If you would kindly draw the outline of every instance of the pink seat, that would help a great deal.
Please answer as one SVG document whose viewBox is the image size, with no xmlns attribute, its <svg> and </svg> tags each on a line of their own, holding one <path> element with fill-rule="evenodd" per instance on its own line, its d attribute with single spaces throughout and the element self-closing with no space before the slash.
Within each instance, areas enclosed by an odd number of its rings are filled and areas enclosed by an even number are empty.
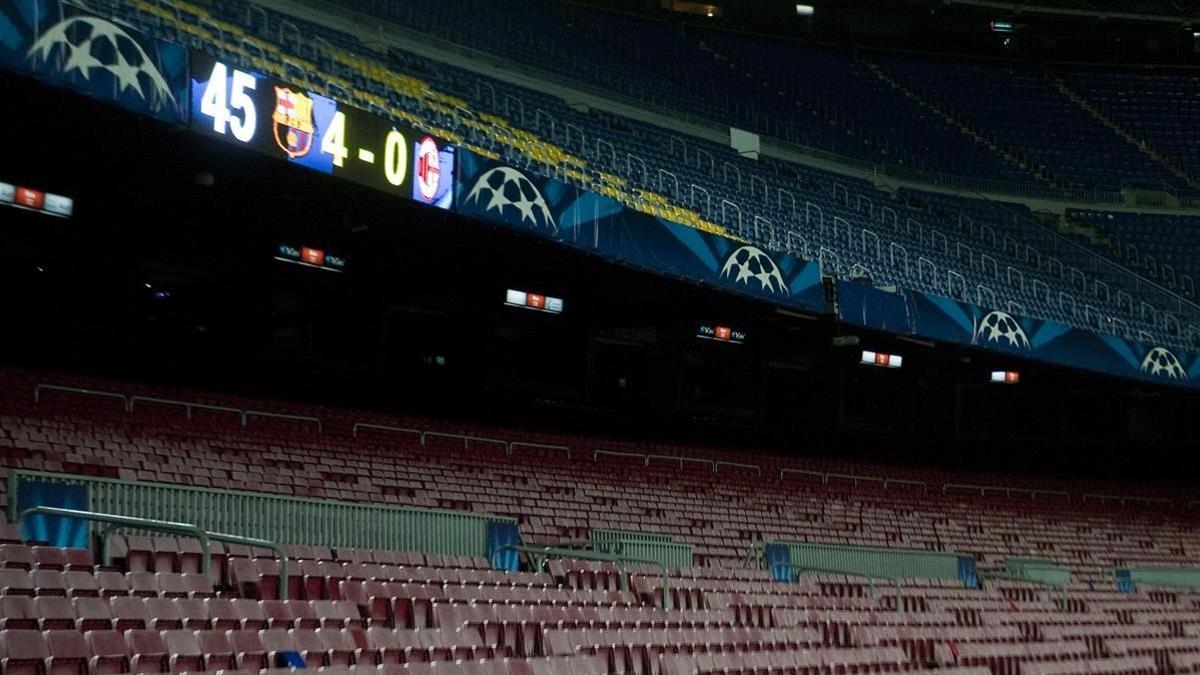
<svg viewBox="0 0 1200 675">
<path fill-rule="evenodd" d="M 34 546 L 32 549 L 36 563 L 37 569 L 63 571 L 67 568 L 67 558 L 65 549 L 55 547 L 41 546 Z"/>
<path fill-rule="evenodd" d="M 0 569 L 0 595 L 22 595 L 32 597 L 35 593 L 32 576 L 30 572 L 22 569 Z"/>
<path fill-rule="evenodd" d="M 320 627 L 321 622 L 317 615 L 312 603 L 308 601 L 298 600 L 294 601 L 290 600 L 285 602 L 294 619 L 293 628 L 299 628 L 310 629 L 314 630 Z"/>
<path fill-rule="evenodd" d="M 75 570 L 69 570 L 64 573 L 63 578 L 68 596 L 75 598 L 84 597 L 99 597 L 100 593 L 100 588 L 93 573 Z"/>
<path fill-rule="evenodd" d="M 74 599 L 74 605 L 77 617 L 77 629 L 84 632 L 95 630 L 108 630 L 113 628 L 112 621 L 112 611 L 108 600 L 102 598 L 85 597 Z"/>
<path fill-rule="evenodd" d="M 203 598 L 178 598 L 172 600 L 181 621 L 183 629 L 196 630 L 205 630 L 210 627 L 208 609 Z"/>
<path fill-rule="evenodd" d="M 189 589 L 182 575 L 172 572 L 154 572 L 154 578 L 158 596 L 168 598 L 184 598 L 189 597 Z"/>
<path fill-rule="evenodd" d="M 234 655 L 238 669 L 258 671 L 266 668 L 270 665 L 264 645 L 258 631 L 230 630 L 227 635 L 229 643 Z"/>
<path fill-rule="evenodd" d="M 49 648 L 42 633 L 35 630 L 11 630 L 0 633 L 0 670 L 6 675 L 43 675 L 46 660 L 50 657 Z"/>
<path fill-rule="evenodd" d="M 64 597 L 38 597 L 34 601 L 38 617 L 39 627 L 42 631 L 51 630 L 74 630 L 76 626 L 76 614 L 75 609 L 71 601 Z"/>
<path fill-rule="evenodd" d="M 116 597 L 129 595 L 130 590 L 128 581 L 125 576 L 118 572 L 106 571 L 102 571 L 95 574 L 96 581 L 102 597 Z"/>
<path fill-rule="evenodd" d="M 22 543 L 22 535 L 20 530 L 20 526 L 15 523 L 0 522 L 0 544 Z"/>
<path fill-rule="evenodd" d="M 158 673 L 169 672 L 170 662 L 170 653 L 162 636 L 157 630 L 131 630 L 126 633 L 126 640 L 131 656 L 131 673 Z"/>
<path fill-rule="evenodd" d="M 316 632 L 324 646 L 327 663 L 331 666 L 349 666 L 355 664 L 355 657 L 358 647 L 354 637 L 351 631 L 339 631 L 328 629 L 321 629 Z"/>
<path fill-rule="evenodd" d="M 131 572 L 127 573 L 126 577 L 129 589 L 131 595 L 141 597 L 157 597 L 159 593 L 158 581 L 154 573 L 142 571 L 143 572 Z"/>
<path fill-rule="evenodd" d="M 110 599 L 115 629 L 122 632 L 135 629 L 147 629 L 151 624 L 152 620 L 143 598 L 135 597 L 115 597 Z"/>
<path fill-rule="evenodd" d="M 195 632 L 188 630 L 170 630 L 163 632 L 162 637 L 170 657 L 170 672 L 199 672 L 205 670 L 205 659 Z"/>
<path fill-rule="evenodd" d="M 46 675 L 88 675 L 89 669 L 89 663 L 92 653 L 86 642 L 83 633 L 72 629 L 70 630 L 55 630 L 47 632 L 45 636 L 50 656 L 46 663 Z"/>
<path fill-rule="evenodd" d="M 215 630 L 242 630 L 242 618 L 237 611 L 232 600 L 224 598 L 212 598 L 205 601 L 207 611 L 210 621 L 211 628 Z"/>
<path fill-rule="evenodd" d="M 215 597 L 212 581 L 209 577 L 198 573 L 183 573 L 181 576 L 183 584 L 183 589 L 189 598 L 202 598 Z"/>
<path fill-rule="evenodd" d="M 330 665 L 328 650 L 323 640 L 316 631 L 304 630 L 290 630 L 288 634 L 295 650 L 299 653 L 304 660 L 308 668 L 325 667 Z"/>
<path fill-rule="evenodd" d="M 91 551 L 84 549 L 69 548 L 64 550 L 66 558 L 67 565 L 66 569 L 75 571 L 92 572 L 94 565 L 94 560 Z"/>
<path fill-rule="evenodd" d="M 154 558 L 153 545 L 149 537 L 139 536 L 125 536 L 124 540 L 126 567 L 130 572 L 154 572 Z"/>
<path fill-rule="evenodd" d="M 185 574 L 201 574 L 203 559 L 203 551 L 198 540 L 191 538 L 178 539 L 178 559 L 176 571 Z"/>
<path fill-rule="evenodd" d="M 151 539 L 151 544 L 153 560 L 153 565 L 150 569 L 155 572 L 162 573 L 178 572 L 179 540 L 173 537 L 156 537 Z"/>
<path fill-rule="evenodd" d="M 177 606 L 171 598 L 145 598 L 145 606 L 151 622 L 148 627 L 159 631 L 183 629 L 183 621 Z"/>
<path fill-rule="evenodd" d="M 265 600 L 261 602 L 262 610 L 270 629 L 277 629 L 288 630 L 292 628 L 295 620 L 291 610 L 291 606 L 286 601 L 274 600 Z"/>
<path fill-rule="evenodd" d="M 205 631 L 201 630 L 196 633 L 198 645 L 204 657 L 204 665 L 202 669 L 207 671 L 224 670 L 236 670 L 238 665 L 234 650 L 225 631 Z"/>
<path fill-rule="evenodd" d="M 62 571 L 38 569 L 32 572 L 31 577 L 36 595 L 41 596 L 55 596 L 66 597 L 67 591 Z"/>
<path fill-rule="evenodd" d="M 25 570 L 30 571 L 34 569 L 36 565 L 36 559 L 32 548 L 23 544 L 0 544 L 0 568 Z"/>
<path fill-rule="evenodd" d="M 297 651 L 292 635 L 289 631 L 277 630 L 263 630 L 260 634 L 262 648 L 267 661 L 267 667 L 271 667 L 278 663 L 278 655 L 283 652 Z"/>
<path fill-rule="evenodd" d="M 250 598 L 259 599 L 263 597 L 260 591 L 260 579 L 257 565 L 254 560 L 247 558 L 231 558 L 227 564 L 228 576 L 230 585 L 234 587 L 243 598 Z"/>
<path fill-rule="evenodd" d="M 0 631 L 7 630 L 35 630 L 39 628 L 38 614 L 33 598 L 26 596 L 1 596 L 0 601 Z"/>
<path fill-rule="evenodd" d="M 93 656 L 89 665 L 90 675 L 115 675 L 129 672 L 129 651 L 124 639 L 123 634 L 117 631 L 99 630 L 85 634 Z"/>
<path fill-rule="evenodd" d="M 258 601 L 247 599 L 236 599 L 232 601 L 233 608 L 239 618 L 240 622 L 241 628 L 245 630 L 257 629 L 262 630 L 268 627 L 266 617 Z"/>
<path fill-rule="evenodd" d="M 405 662 L 408 658 L 404 647 L 399 641 L 396 634 L 393 630 L 382 627 L 371 627 L 366 632 L 366 646 L 360 649 L 358 659 L 359 664 L 368 661 L 378 664 L 397 664 Z"/>
</svg>

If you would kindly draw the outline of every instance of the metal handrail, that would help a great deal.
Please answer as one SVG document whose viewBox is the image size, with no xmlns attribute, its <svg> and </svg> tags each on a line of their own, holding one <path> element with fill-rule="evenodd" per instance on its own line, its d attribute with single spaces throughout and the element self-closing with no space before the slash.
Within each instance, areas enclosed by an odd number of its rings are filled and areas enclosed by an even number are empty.
<svg viewBox="0 0 1200 675">
<path fill-rule="evenodd" d="M 674 609 L 670 593 L 670 584 L 668 570 L 665 564 L 654 560 L 628 557 L 616 554 L 570 548 L 570 546 L 594 546 L 604 542 L 572 541 L 546 546 L 535 546 L 511 544 L 498 547 L 493 553 L 510 550 L 520 553 L 526 553 L 530 558 L 535 570 L 541 570 L 549 558 L 571 558 L 604 562 L 614 562 L 621 566 L 620 582 L 622 591 L 628 591 L 630 584 L 629 574 L 626 564 L 631 563 L 657 566 L 660 570 L 663 587 L 664 609 L 669 610 Z"/>
<path fill-rule="evenodd" d="M 771 565 L 772 568 L 783 567 L 799 573 L 835 574 L 867 579 L 871 600 L 877 599 L 875 584 L 875 579 L 882 579 L 890 582 L 895 586 L 897 603 L 896 610 L 901 612 L 903 599 L 900 577 L 889 575 L 873 575 L 839 569 L 789 563 L 778 563 Z"/>
<path fill-rule="evenodd" d="M 462 440 L 463 444 L 464 450 L 469 449 L 470 441 L 477 441 L 502 445 L 505 450 L 506 455 L 511 455 L 509 442 L 504 440 L 471 435 L 467 434 L 459 434 L 447 432 L 430 431 L 426 431 L 421 433 L 421 445 L 426 446 L 426 439 L 430 437 L 454 439 Z"/>
<path fill-rule="evenodd" d="M 109 392 L 76 387 L 40 383 L 34 386 L 34 404 L 40 403 L 41 393 L 44 390 L 58 391 L 85 395 L 118 399 L 122 401 L 124 409 L 127 413 L 130 409 L 130 404 L 129 399 L 126 395 L 113 392 Z"/>
<path fill-rule="evenodd" d="M 185 408 L 187 419 L 192 419 L 192 410 L 195 409 L 234 413 L 241 417 L 243 412 L 241 409 L 223 406 L 187 402 L 178 400 L 153 397 L 139 396 L 132 396 L 129 400 L 129 411 L 133 413 L 137 402 L 151 403 L 181 407 Z"/>
<path fill-rule="evenodd" d="M 319 433 L 323 433 L 323 426 L 322 422 L 319 418 L 312 416 L 308 416 L 248 410 L 242 411 L 242 418 L 243 426 L 246 426 L 247 422 L 250 417 L 256 417 L 316 423 Z"/>
<path fill-rule="evenodd" d="M 572 452 L 570 447 L 565 445 L 547 444 L 532 442 L 527 442 L 515 441 L 509 443 L 510 455 L 514 449 L 521 448 L 540 449 L 564 451 L 568 459 L 572 459 Z"/>
<path fill-rule="evenodd" d="M 357 422 L 352 425 L 352 435 L 357 439 L 359 428 L 386 431 L 391 431 L 416 435 L 420 441 L 423 437 L 424 431 L 415 429 L 383 425 L 361 422 Z"/>
<path fill-rule="evenodd" d="M 682 456 L 678 456 L 657 454 L 647 454 L 645 457 L 645 464 L 649 467 L 651 459 L 667 460 L 678 463 L 681 471 L 684 467 L 684 463 L 688 462 L 704 464 L 708 464 L 712 472 L 716 473 L 716 467 L 719 463 L 709 459 L 705 459 Z"/>
<path fill-rule="evenodd" d="M 991 580 L 1003 580 L 1042 586 L 1052 590 L 1057 590 L 1061 592 L 1061 599 L 1065 602 L 1067 598 L 1069 583 L 1060 585 L 1045 581 L 1025 578 L 1017 575 L 1011 575 L 1006 573 L 992 572 L 985 572 L 981 570 L 977 570 L 977 577 L 981 583 Z M 1043 568 L 1047 569 L 1049 568 L 1060 569 L 1059 567 L 1051 565 L 1043 566 L 1035 566 L 1031 565 L 1030 568 L 1034 569 Z"/>
<path fill-rule="evenodd" d="M 761 466 L 752 464 L 724 461 L 716 461 L 714 469 L 714 473 L 722 466 L 726 466 L 738 468 L 753 469 L 760 475 L 762 474 L 762 470 Z"/>
<path fill-rule="evenodd" d="M 39 506 L 24 510 L 17 516 L 16 523 L 20 526 L 29 516 L 42 515 L 80 519 L 109 524 L 102 535 L 101 560 L 108 564 L 108 541 L 114 530 L 122 528 L 132 528 L 193 536 L 199 540 L 202 552 L 201 573 L 208 577 L 211 567 L 211 541 L 215 541 L 268 548 L 274 551 L 279 558 L 279 600 L 288 600 L 288 556 L 282 546 L 271 541 L 216 532 L 210 532 L 192 524 L 158 520 L 46 506 Z"/>
</svg>

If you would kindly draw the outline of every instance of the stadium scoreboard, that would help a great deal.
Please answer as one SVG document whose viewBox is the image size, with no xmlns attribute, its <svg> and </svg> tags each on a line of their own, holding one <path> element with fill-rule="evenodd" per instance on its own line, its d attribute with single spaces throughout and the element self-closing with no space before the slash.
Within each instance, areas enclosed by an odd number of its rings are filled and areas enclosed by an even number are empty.
<svg viewBox="0 0 1200 675">
<path fill-rule="evenodd" d="M 441 139 L 305 89 L 233 66 L 198 50 L 192 54 L 191 125 L 194 130 L 326 174 L 335 176 L 372 188 L 448 209 L 452 206 L 455 148 Z"/>
</svg>

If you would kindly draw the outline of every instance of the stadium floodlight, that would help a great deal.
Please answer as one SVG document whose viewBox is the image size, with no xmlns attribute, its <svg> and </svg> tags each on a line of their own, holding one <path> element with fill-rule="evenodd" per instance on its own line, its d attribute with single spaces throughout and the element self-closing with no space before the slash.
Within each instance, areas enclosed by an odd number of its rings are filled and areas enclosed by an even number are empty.
<svg viewBox="0 0 1200 675">
<path fill-rule="evenodd" d="M 805 4 L 796 4 L 795 8 L 797 16 L 812 17 L 815 12 L 814 6 Z"/>
</svg>

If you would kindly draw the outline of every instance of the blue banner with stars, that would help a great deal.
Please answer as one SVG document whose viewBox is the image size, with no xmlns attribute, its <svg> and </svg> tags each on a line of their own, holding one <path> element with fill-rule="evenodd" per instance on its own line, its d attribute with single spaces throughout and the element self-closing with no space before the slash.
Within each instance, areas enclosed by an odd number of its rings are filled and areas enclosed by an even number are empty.
<svg viewBox="0 0 1200 675">
<path fill-rule="evenodd" d="M 92 14 L 57 0 L 0 0 L 0 67 L 34 76 L 169 122 L 179 123 L 187 120 L 188 51 L 181 45 L 156 40 L 118 22 Z"/>
<path fill-rule="evenodd" d="M 819 264 L 790 254 L 714 234 L 631 209 L 611 198 L 556 180 L 518 169 L 463 149 L 460 154 L 455 209 L 459 214 L 499 223 L 604 256 L 623 264 L 818 313 L 826 309 Z"/>
<path fill-rule="evenodd" d="M 894 332 L 978 347 L 1042 361 L 1101 373 L 1200 389 L 1200 352 L 1177 345 L 1152 344 L 999 310 L 986 308 L 945 297 L 917 291 L 889 293 L 876 289 L 857 288 L 851 282 L 839 282 L 839 317 L 849 323 Z"/>
</svg>

